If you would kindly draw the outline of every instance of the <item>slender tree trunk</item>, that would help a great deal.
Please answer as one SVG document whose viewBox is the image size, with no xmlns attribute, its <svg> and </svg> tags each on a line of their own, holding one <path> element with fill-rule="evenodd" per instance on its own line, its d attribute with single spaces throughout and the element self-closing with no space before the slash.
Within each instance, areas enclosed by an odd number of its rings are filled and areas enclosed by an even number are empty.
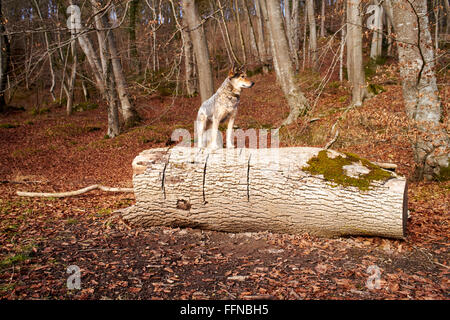
<svg viewBox="0 0 450 320">
<path fill-rule="evenodd" d="M 44 38 L 48 57 L 50 74 L 51 76 L 51 83 L 49 91 L 52 97 L 52 100 L 55 101 L 56 99 L 55 94 L 54 96 L 55 80 L 55 75 L 53 65 L 53 60 L 52 55 L 50 51 L 50 47 L 48 35 L 48 32 L 44 31 Z M 43 19 L 39 5 L 37 2 L 37 0 L 33 0 L 33 2 L 36 8 L 39 17 L 41 21 L 43 23 Z"/>
<path fill-rule="evenodd" d="M 450 148 L 450 138 L 448 134 L 448 124 L 442 123 L 442 110 L 434 69 L 434 54 L 432 37 L 428 27 L 427 4 L 425 0 L 417 0 L 413 2 L 409 0 L 392 0 L 394 16 L 394 27 L 399 45 L 398 50 L 400 70 L 400 75 L 402 80 L 403 94 L 407 115 L 412 121 L 416 139 L 413 144 L 416 166 L 416 178 L 430 180 L 435 178 L 442 179 L 448 179 Z"/>
<path fill-rule="evenodd" d="M 313 0 L 306 0 L 306 5 L 308 18 L 310 34 L 310 49 L 312 53 L 312 64 L 314 69 L 317 69 L 318 65 L 317 41 L 317 37 L 316 26 L 314 11 L 314 4 Z"/>
<path fill-rule="evenodd" d="M 302 47 L 303 55 L 302 70 L 306 69 L 305 68 L 307 58 L 306 53 L 307 32 L 307 13 L 306 4 L 304 10 L 304 11 L 303 36 L 303 49 Z"/>
<path fill-rule="evenodd" d="M 194 0 L 182 0 L 182 3 L 185 15 L 186 21 L 189 27 L 189 31 L 191 35 L 196 59 L 199 78 L 199 83 L 201 100 L 204 101 L 214 94 L 214 90 L 213 77 L 211 67 L 207 43 L 203 27 L 198 12 L 196 4 Z"/>
<path fill-rule="evenodd" d="M 382 4 L 386 15 L 387 31 L 387 43 L 388 41 L 387 53 L 388 57 L 393 55 L 393 14 L 391 0 L 386 0 L 382 2 Z"/>
<path fill-rule="evenodd" d="M 88 36 L 82 30 L 78 37 L 78 42 L 82 50 L 85 55 L 91 70 L 94 76 L 97 88 L 102 96 L 106 98 L 105 85 L 102 73 L 103 73 L 102 68 L 101 62 L 99 57 L 95 51 L 92 43 Z"/>
<path fill-rule="evenodd" d="M 366 13 L 373 12 L 372 16 L 369 18 L 368 23 L 369 27 L 373 30 L 372 39 L 371 45 L 370 58 L 375 59 L 382 54 L 382 45 L 383 33 L 382 35 L 383 27 L 383 18 L 384 14 L 383 6 L 380 5 L 378 0 L 374 0 L 374 5 L 370 6 L 371 10 L 370 8 Z"/>
<path fill-rule="evenodd" d="M 321 0 L 321 16 L 320 14 L 321 19 L 320 32 L 320 37 L 325 37 L 325 4 L 326 6 L 325 0 Z"/>
<path fill-rule="evenodd" d="M 129 98 L 127 84 L 123 70 L 121 61 L 116 45 L 116 41 L 114 33 L 110 26 L 111 26 L 111 22 L 109 22 L 106 13 L 102 17 L 102 24 L 108 29 L 107 34 L 107 39 L 108 49 L 110 53 L 112 64 L 115 84 L 121 107 L 121 109 L 125 125 L 125 128 L 134 126 L 140 119 L 138 114 L 134 107 L 131 103 Z M 97 0 L 91 0 L 94 1 L 99 1 Z"/>
<path fill-rule="evenodd" d="M 243 59 L 243 63 L 246 64 L 247 62 L 246 48 L 242 30 L 240 20 L 240 15 L 239 11 L 238 0 L 234 0 L 235 10 L 235 17 L 237 25 L 239 38 L 240 40 L 242 55 Z"/>
<path fill-rule="evenodd" d="M 307 100 L 295 82 L 293 67 L 289 55 L 289 48 L 288 44 L 282 23 L 282 15 L 280 5 L 277 0 L 266 0 L 268 14 L 272 40 L 273 42 L 273 53 L 274 59 L 277 65 L 277 78 L 281 86 L 288 103 L 290 110 L 289 116 L 283 121 L 283 125 L 288 125 L 296 121 L 298 117 L 306 112 L 309 105 Z"/>
<path fill-rule="evenodd" d="M 289 47 L 291 59 L 295 66 L 295 69 L 298 70 L 299 66 L 298 56 L 297 51 L 297 49 L 295 45 L 294 35 L 295 29 L 294 31 L 293 10 L 291 12 L 291 6 L 289 2 L 291 1 L 287 0 L 285 2 L 285 20 L 286 30 Z"/>
<path fill-rule="evenodd" d="M 108 42 L 107 32 L 111 31 L 105 28 L 108 24 L 105 16 L 102 17 L 98 10 L 102 9 L 102 3 L 100 3 L 95 0 L 90 0 L 94 9 L 94 13 L 96 14 L 96 20 L 97 34 L 99 42 L 100 54 L 100 59 L 102 63 L 102 78 L 104 82 L 106 96 L 108 103 L 108 126 L 107 133 L 108 137 L 113 138 L 120 134 L 119 121 L 119 104 L 114 77 L 112 59 Z"/>
<path fill-rule="evenodd" d="M 258 41 L 258 49 L 260 53 L 262 60 L 263 69 L 263 73 L 266 74 L 269 72 L 269 69 L 268 54 L 265 41 L 264 27 L 264 20 L 261 7 L 261 1 L 264 1 L 262 0 L 254 0 L 256 15 L 257 15 L 257 19 Z"/>
<path fill-rule="evenodd" d="M 352 104 L 357 106 L 362 105 L 363 100 L 368 96 L 363 68 L 362 45 L 362 17 L 360 7 L 361 0 L 347 0 L 347 66 L 348 78 L 352 86 Z"/>
<path fill-rule="evenodd" d="M 245 17 L 249 30 L 250 47 L 251 47 L 253 55 L 258 58 L 259 62 L 263 62 L 256 42 L 255 30 L 254 29 L 252 20 L 248 9 L 246 0 L 242 0 L 242 6 L 244 11 Z"/>
<path fill-rule="evenodd" d="M 67 101 L 66 104 L 66 113 L 69 117 L 73 112 L 74 91 L 76 78 L 78 58 L 77 56 L 76 41 L 76 35 L 77 33 L 74 29 L 72 32 L 71 48 L 72 60 L 73 58 L 71 74 L 68 83 Z"/>
<path fill-rule="evenodd" d="M 131 60 L 131 66 L 134 70 L 139 71 L 140 69 L 140 62 L 136 44 L 136 22 L 138 13 L 139 5 L 140 0 L 131 0 L 129 10 L 129 27 L 128 31 L 129 37 L 129 52 Z"/>
<path fill-rule="evenodd" d="M 194 59 L 193 46 L 191 38 L 190 33 L 186 31 L 188 28 L 187 24 L 184 18 L 182 20 L 182 39 L 184 44 L 183 49 L 184 47 L 185 67 L 185 77 L 186 89 L 188 96 L 192 96 L 197 92 L 195 77 L 195 63 Z"/>
<path fill-rule="evenodd" d="M 446 13 L 446 34 L 449 34 L 450 32 L 450 11 L 449 0 L 443 0 Z"/>
<path fill-rule="evenodd" d="M 221 18 L 223 26 L 225 32 L 226 40 L 227 43 L 231 54 L 235 62 L 239 65 L 241 65 L 241 63 L 237 57 L 232 44 L 228 28 L 224 14 L 222 4 L 220 0 L 217 0 L 218 5 L 220 10 Z"/>
<path fill-rule="evenodd" d="M 440 11 L 439 6 L 439 0 L 434 0 L 434 4 L 435 10 L 434 8 L 435 22 L 435 47 L 436 53 L 439 49 L 439 15 Z"/>
<path fill-rule="evenodd" d="M 4 112 L 6 108 L 5 93 L 7 86 L 7 77 L 9 70 L 10 49 L 10 45 L 9 40 L 6 34 L 6 30 L 4 25 L 5 23 L 2 10 L 2 1 L 0 0 L 0 60 L 0 113 Z"/>
<path fill-rule="evenodd" d="M 298 53 L 300 43 L 299 36 L 300 32 L 299 9 L 299 0 L 293 0 L 293 4 L 291 16 L 291 21 L 293 32 L 293 43 L 294 51 L 296 59 L 296 71 L 300 70 L 299 69 L 299 57 Z"/>
</svg>

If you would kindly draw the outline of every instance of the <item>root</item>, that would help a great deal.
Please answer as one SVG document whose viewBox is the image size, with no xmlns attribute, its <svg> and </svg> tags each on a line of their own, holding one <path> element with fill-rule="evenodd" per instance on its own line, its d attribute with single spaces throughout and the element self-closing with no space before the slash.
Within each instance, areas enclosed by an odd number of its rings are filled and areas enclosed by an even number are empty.
<svg viewBox="0 0 450 320">
<path fill-rule="evenodd" d="M 100 185 L 92 185 L 85 188 L 73 191 L 57 193 L 47 193 L 33 192 L 17 191 L 17 195 L 25 197 L 49 197 L 60 198 L 65 197 L 76 196 L 97 189 L 107 192 L 126 192 L 130 193 L 134 192 L 134 188 L 117 188 L 107 187 Z"/>
</svg>

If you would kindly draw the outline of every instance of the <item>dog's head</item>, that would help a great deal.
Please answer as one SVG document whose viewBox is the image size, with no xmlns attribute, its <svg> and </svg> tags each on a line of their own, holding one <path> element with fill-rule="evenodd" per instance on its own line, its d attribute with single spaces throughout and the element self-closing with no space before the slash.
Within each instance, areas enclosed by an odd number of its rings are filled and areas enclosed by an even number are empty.
<svg viewBox="0 0 450 320">
<path fill-rule="evenodd" d="M 241 69 L 232 68 L 229 73 L 228 77 L 234 89 L 238 89 L 239 90 L 243 88 L 251 88 L 254 84 L 255 83 L 248 79 L 245 71 Z"/>
</svg>

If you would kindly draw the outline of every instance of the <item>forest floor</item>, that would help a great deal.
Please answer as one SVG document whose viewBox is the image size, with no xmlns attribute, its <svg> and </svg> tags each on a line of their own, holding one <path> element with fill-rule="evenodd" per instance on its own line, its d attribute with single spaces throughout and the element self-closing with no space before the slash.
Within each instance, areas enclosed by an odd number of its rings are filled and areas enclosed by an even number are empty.
<svg viewBox="0 0 450 320">
<path fill-rule="evenodd" d="M 129 227 L 113 211 L 134 204 L 134 194 L 116 194 L 94 191 L 76 197 L 60 198 L 30 198 L 16 196 L 16 190 L 50 192 L 75 190 L 93 184 L 118 187 L 132 187 L 132 159 L 143 150 L 168 145 L 174 128 L 185 128 L 192 132 L 194 119 L 199 106 L 199 98 L 140 96 L 134 100 L 143 119 L 143 123 L 113 139 L 105 138 L 107 120 L 104 103 L 95 109 L 79 112 L 69 117 L 65 116 L 63 108 L 45 103 L 44 98 L 25 91 L 16 94 L 13 104 L 25 108 L 0 117 L 0 298 L 5 299 L 449 299 L 449 226 L 450 182 L 409 182 L 409 215 L 406 240 L 353 236 L 330 239 L 316 237 L 306 234 L 296 235 L 276 234 L 267 232 L 235 234 L 201 230 L 162 227 L 142 228 Z M 349 109 L 340 123 L 340 134 L 332 149 L 357 153 L 370 160 L 398 164 L 398 172 L 411 178 L 414 169 L 412 152 L 400 86 L 389 80 L 389 67 L 385 67 L 382 78 L 373 78 L 385 89 L 359 108 Z M 321 118 L 304 127 L 301 122 L 281 130 L 281 146 L 323 146 L 333 137 L 330 128 L 346 109 L 350 98 L 349 88 L 333 81 L 325 87 L 311 113 L 311 118 Z M 256 84 L 252 89 L 244 91 L 236 125 L 244 129 L 276 128 L 288 113 L 288 108 L 273 74 L 266 76 L 259 74 L 252 77 Z M 312 103 L 317 96 L 320 78 L 312 73 L 304 73 L 297 79 Z M 69 265 L 79 266 L 81 274 L 81 290 L 68 290 L 67 284 Z M 449 87 L 442 86 L 441 93 L 448 121 Z"/>
</svg>

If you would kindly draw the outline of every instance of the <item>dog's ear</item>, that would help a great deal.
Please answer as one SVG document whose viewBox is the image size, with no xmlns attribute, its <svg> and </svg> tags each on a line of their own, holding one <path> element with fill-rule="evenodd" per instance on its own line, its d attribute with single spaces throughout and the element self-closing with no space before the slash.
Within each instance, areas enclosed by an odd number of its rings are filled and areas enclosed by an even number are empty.
<svg viewBox="0 0 450 320">
<path fill-rule="evenodd" d="M 232 78 L 235 74 L 234 67 L 232 67 L 229 72 L 228 75 L 229 78 Z"/>
</svg>

